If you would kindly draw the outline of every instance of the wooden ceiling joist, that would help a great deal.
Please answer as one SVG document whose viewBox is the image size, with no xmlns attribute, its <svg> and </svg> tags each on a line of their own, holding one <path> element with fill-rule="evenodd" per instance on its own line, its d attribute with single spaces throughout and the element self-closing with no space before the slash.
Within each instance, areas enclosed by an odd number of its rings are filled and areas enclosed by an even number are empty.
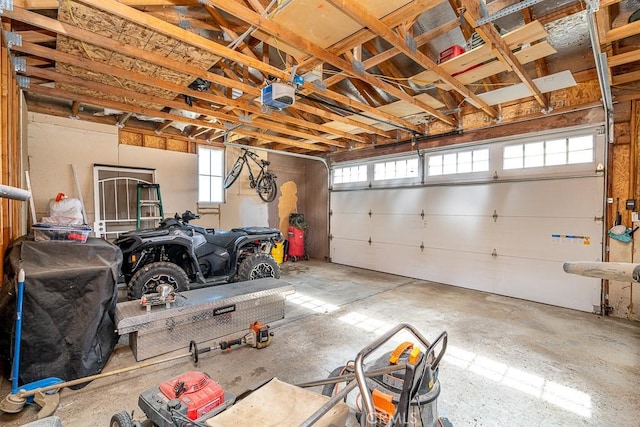
<svg viewBox="0 0 640 427">
<path fill-rule="evenodd" d="M 415 19 L 419 15 L 439 4 L 447 0 L 415 0 L 384 17 L 380 20 L 386 25 L 393 28 L 407 21 Z M 335 55 L 340 55 L 355 46 L 363 44 L 377 37 L 376 33 L 365 27 L 359 31 L 330 47 L 328 51 Z M 316 58 L 310 58 L 300 64 L 299 69 L 304 72 L 314 68 L 323 62 Z"/>
<path fill-rule="evenodd" d="M 421 47 L 430 40 L 440 36 L 460 26 L 459 20 L 455 19 L 434 29 L 426 32 L 416 37 L 415 39 L 417 47 Z M 395 46 L 364 61 L 363 62 L 364 68 L 367 70 L 384 62 L 400 54 L 401 50 Z M 324 80 L 325 84 L 330 87 L 338 83 L 346 77 L 339 74 L 338 75 L 332 76 Z"/>
<path fill-rule="evenodd" d="M 487 38 L 489 43 L 496 49 L 511 69 L 525 85 L 533 95 L 536 100 L 545 111 L 549 109 L 548 100 L 540 91 L 525 70 L 523 66 L 513 53 L 510 48 L 494 27 L 492 23 L 486 23 L 477 27 L 476 22 L 481 17 L 480 8 L 477 2 L 469 0 L 462 0 L 461 3 L 466 8 L 466 12 L 465 16 L 476 29 L 478 31 L 482 31 L 483 35 Z"/>
<path fill-rule="evenodd" d="M 303 38 L 299 35 L 281 26 L 274 23 L 240 4 L 223 0 L 207 0 L 212 4 L 228 13 L 253 25 L 258 26 L 264 31 L 282 40 L 286 40 L 288 44 L 308 53 L 340 69 L 346 74 L 364 81 L 383 90 L 396 97 L 412 103 L 448 124 L 453 125 L 453 119 L 443 114 L 422 102 L 417 101 L 395 86 L 385 82 L 365 72 L 361 73 L 354 70 L 352 64 Z M 392 115 L 380 112 L 371 107 L 363 108 L 359 106 L 362 110 L 391 122 L 420 133 L 424 132 L 420 127 Z M 315 90 L 314 86 L 306 84 L 311 90 Z"/>
<path fill-rule="evenodd" d="M 368 27 L 400 50 L 406 55 L 424 68 L 433 70 L 447 83 L 453 87 L 458 93 L 472 101 L 487 114 L 492 117 L 497 118 L 499 113 L 461 84 L 454 78 L 443 70 L 432 60 L 418 50 L 414 51 L 406 46 L 405 40 L 401 39 L 392 29 L 373 17 L 366 9 L 357 3 L 346 0 L 327 0 L 332 4 L 359 22 L 363 25 Z"/>
<path fill-rule="evenodd" d="M 27 67 L 25 74 L 29 76 L 33 76 L 51 80 L 89 89 L 95 91 L 115 95 L 124 99 L 131 95 L 127 89 L 119 88 L 66 75 L 43 69 Z M 151 103 L 158 103 L 163 102 L 168 107 L 179 110 L 184 108 L 184 103 L 177 101 L 162 100 L 150 95 L 136 94 L 136 100 Z M 199 120 L 189 119 L 179 115 L 173 114 L 174 120 L 182 122 L 204 126 L 210 128 L 224 129 L 224 125 L 217 122 L 209 122 L 205 120 Z M 190 111 L 216 118 L 222 121 L 228 121 L 233 122 L 234 118 L 225 114 L 220 114 L 213 110 L 195 106 L 190 107 Z M 319 151 L 327 151 L 327 148 L 316 144 L 305 143 L 304 148 Z M 297 141 L 279 137 L 278 142 L 285 143 L 282 141 L 289 141 L 289 145 L 301 147 L 300 143 Z M 129 105 L 124 111 L 129 111 L 137 106 L 131 104 L 123 103 L 117 103 L 121 105 Z M 303 134 L 305 138 L 311 140 L 316 139 L 311 135 Z M 155 110 L 151 110 L 157 112 L 151 116 L 157 117 L 160 113 Z M 147 111 L 151 109 L 144 107 L 140 107 Z M 80 96 L 76 96 L 77 100 L 81 100 Z M 238 135 L 243 132 L 237 131 Z M 176 120 L 175 117 L 181 117 Z"/>
<path fill-rule="evenodd" d="M 119 0 L 124 4 L 134 7 L 157 6 L 194 6 L 200 3 L 198 0 Z M 14 0 L 14 6 L 26 9 L 40 10 L 47 9 L 58 9 L 59 3 L 60 0 Z"/>
<path fill-rule="evenodd" d="M 11 19 L 22 22 L 62 35 L 109 50 L 122 53 L 129 56 L 142 59 L 156 65 L 165 67 L 178 72 L 184 72 L 199 76 L 222 86 L 233 87 L 256 97 L 260 96 L 260 89 L 241 82 L 237 82 L 210 72 L 206 72 L 178 61 L 171 60 L 163 56 L 137 48 L 123 44 L 118 41 L 96 34 L 20 8 L 14 8 L 14 11 L 6 10 L 2 13 Z M 353 125 L 357 123 L 340 115 L 327 112 L 306 105 L 302 103 L 296 103 L 293 107 L 330 120 L 343 121 L 347 124 Z M 365 131 L 376 134 L 387 139 L 387 133 L 374 127 L 364 125 L 360 127 Z M 366 143 L 370 142 L 361 137 L 360 142 Z M 15 50 L 20 49 L 16 45 Z"/>
<path fill-rule="evenodd" d="M 205 92 L 200 92 L 179 86 L 163 80 L 150 78 L 143 74 L 116 68 L 106 64 L 97 63 L 62 52 L 57 51 L 30 43 L 23 43 L 23 46 L 14 46 L 13 50 L 34 55 L 51 58 L 59 62 L 89 69 L 96 73 L 103 73 L 111 75 L 124 80 L 137 82 L 143 84 L 152 84 L 156 87 L 162 88 L 168 91 L 181 92 L 193 97 L 218 104 L 228 103 L 233 105 L 246 111 L 258 114 L 262 113 L 261 109 L 216 95 Z M 276 121 L 270 122 L 266 121 L 262 122 L 266 127 L 271 123 L 277 124 L 277 121 L 291 123 L 303 127 L 310 125 L 314 128 L 327 132 L 332 131 L 328 127 L 316 126 L 306 121 L 289 118 L 279 113 Z M 368 141 L 364 138 L 345 133 L 344 135 L 354 139 L 358 142 L 364 143 Z M 327 139 L 332 145 L 340 147 L 346 147 L 350 144 Z M 231 118 L 225 114 L 222 118 L 226 120 Z M 183 108 L 188 109 L 188 105 L 184 105 Z M 304 138 L 309 137 L 306 134 Z"/>
<path fill-rule="evenodd" d="M 170 24 L 113 0 L 74 0 L 90 6 L 94 7 L 148 28 L 165 35 L 175 37 L 191 45 L 228 59 L 234 62 L 249 66 L 288 81 L 290 77 L 289 73 L 264 63 L 258 59 L 247 56 L 196 34 Z M 265 18 L 246 7 L 234 2 L 212 0 L 208 0 L 209 3 L 251 24 L 258 25 L 267 31 L 273 31 L 274 27 L 279 27 L 274 32 L 280 37 L 285 37 L 289 43 L 300 43 L 303 50 L 311 50 L 310 54 L 328 55 L 324 50 L 307 42 L 297 34 L 289 32 Z M 375 109 L 344 96 L 327 91 L 323 95 L 354 108 L 376 114 Z M 421 128 L 391 115 L 384 115 L 384 119 L 403 127 L 411 129 L 416 132 L 422 132 Z M 335 58 L 331 55 L 332 59 L 343 68 L 351 68 L 351 64 L 339 58 Z M 393 95 L 406 96 L 403 92 L 392 86 Z M 378 83 L 378 79 L 370 76 L 369 83 L 374 84 Z"/>
</svg>

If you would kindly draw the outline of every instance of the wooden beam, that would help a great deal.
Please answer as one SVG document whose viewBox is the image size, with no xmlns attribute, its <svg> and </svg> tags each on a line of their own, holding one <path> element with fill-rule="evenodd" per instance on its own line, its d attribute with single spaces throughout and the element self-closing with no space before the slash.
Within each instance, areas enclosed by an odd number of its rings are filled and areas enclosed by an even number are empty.
<svg viewBox="0 0 640 427">
<path fill-rule="evenodd" d="M 163 131 L 172 125 L 172 124 L 176 122 L 173 120 L 166 120 L 165 122 L 159 123 L 156 125 L 155 132 L 158 134 L 162 133 Z"/>
<path fill-rule="evenodd" d="M 519 0 L 493 0 L 495 1 L 487 2 L 487 9 L 490 15 L 491 15 L 507 7 L 519 2 Z"/>
<path fill-rule="evenodd" d="M 170 24 L 113 0 L 76 0 L 89 6 L 94 7 L 156 31 L 162 34 L 179 39 L 184 42 L 235 62 L 247 65 L 285 80 L 290 79 L 290 73 L 268 65 L 255 58 L 244 55 L 208 39 Z M 220 9 L 273 34 L 282 39 L 286 39 L 288 44 L 293 44 L 314 55 L 331 59 L 333 64 L 339 68 L 351 70 L 351 64 L 329 54 L 323 49 L 307 41 L 297 34 L 287 30 L 238 3 L 224 0 L 207 0 Z M 389 121 L 403 127 L 409 128 L 417 132 L 422 132 L 420 127 L 391 115 L 377 111 L 373 108 L 336 93 L 331 93 L 327 91 L 324 95 L 355 108 L 380 116 Z M 403 98 L 411 98 L 398 89 L 378 80 L 369 74 L 368 83 L 383 85 L 396 96 Z M 447 118 L 425 104 L 425 109 L 432 109 L 436 114 Z M 422 104 L 412 99 L 413 104 Z M 349 71 L 355 76 L 355 71 Z"/>
<path fill-rule="evenodd" d="M 616 55 L 610 56 L 607 59 L 608 67 L 612 68 L 621 65 L 637 61 L 640 61 L 640 48 L 632 51 Z"/>
<path fill-rule="evenodd" d="M 82 79 L 42 69 L 27 67 L 27 75 L 34 76 L 83 87 L 110 95 L 120 96 L 124 98 L 131 95 L 129 90 Z M 149 95 L 139 94 L 136 95 L 136 101 L 143 101 L 152 104 L 162 104 L 177 109 L 190 110 L 194 110 L 209 117 L 228 122 L 239 123 L 238 117 L 227 114 L 221 113 L 215 110 L 198 106 L 189 107 L 178 101 L 171 101 Z M 308 134 L 275 122 L 271 122 L 264 120 L 253 120 L 253 124 L 261 129 L 270 130 L 301 138 L 307 140 L 317 141 L 328 145 L 342 147 L 348 147 L 346 143 Z"/>
<path fill-rule="evenodd" d="M 417 47 L 423 46 L 425 44 L 429 41 L 449 32 L 450 31 L 460 26 L 460 22 L 457 18 L 436 28 L 426 32 L 416 37 L 415 39 Z M 393 47 L 368 59 L 363 62 L 364 66 L 367 70 L 384 62 L 400 54 L 402 52 L 397 47 Z M 325 84 L 329 87 L 343 80 L 346 76 L 338 74 L 324 80 Z"/>
<path fill-rule="evenodd" d="M 127 45 L 117 41 L 58 21 L 24 9 L 14 8 L 13 12 L 5 9 L 3 16 L 41 28 L 112 51 L 117 52 L 146 61 L 153 64 L 167 68 L 180 73 L 186 73 L 201 77 L 222 86 L 236 88 L 247 94 L 251 94 L 257 97 L 262 92 L 258 88 L 209 72 L 200 69 L 178 61 L 172 60 L 160 55 Z M 316 109 L 297 102 L 293 107 L 307 112 L 316 111 L 315 115 L 331 120 L 340 121 L 353 126 L 358 123 L 340 115 L 329 112 L 321 112 Z M 374 127 L 360 124 L 360 128 L 368 132 L 377 134 L 385 138 L 389 137 L 386 133 Z M 14 46 L 17 51 L 20 47 Z M 93 63 L 99 66 L 97 62 Z"/>
<path fill-rule="evenodd" d="M 160 79 L 151 79 L 143 74 L 118 68 L 113 66 L 92 61 L 30 43 L 23 43 L 23 46 L 15 46 L 15 51 L 51 58 L 59 62 L 68 64 L 113 76 L 122 79 L 156 87 L 172 92 L 176 92 L 189 95 L 193 98 L 201 99 L 215 104 L 231 106 L 274 120 L 272 123 L 278 125 L 282 122 L 289 123 L 303 128 L 307 127 L 315 129 L 325 133 L 332 133 L 333 129 L 315 123 L 290 117 L 283 114 L 269 114 L 265 113 L 259 108 L 242 102 L 206 92 L 195 91 Z M 342 132 L 335 132 L 337 136 L 346 137 L 360 143 L 368 144 L 367 138 Z M 346 147 L 348 143 L 332 140 L 330 145 Z M 224 116 L 224 120 L 231 120 L 231 116 Z M 266 122 L 262 124 L 268 127 L 270 122 Z"/>
<path fill-rule="evenodd" d="M 612 85 L 621 85 L 634 82 L 640 80 L 640 70 L 614 76 L 612 76 Z"/>
<path fill-rule="evenodd" d="M 92 90 L 119 96 L 124 99 L 131 94 L 127 89 L 118 88 L 46 70 L 27 67 L 26 75 L 50 79 L 50 80 L 88 88 Z M 123 110 L 135 112 L 141 109 L 148 115 L 155 117 L 166 118 L 170 118 L 175 121 L 211 128 L 222 129 L 226 129 L 224 125 L 219 123 L 213 123 L 206 121 L 186 118 L 182 116 L 161 112 L 156 110 L 124 103 L 118 103 L 120 107 L 130 105 Z M 169 107 L 177 109 L 187 109 L 183 102 L 171 101 L 149 95 L 137 94 L 135 100 L 155 104 L 163 104 Z M 187 110 L 218 118 L 222 120 L 227 120 L 228 116 L 220 114 L 213 110 L 195 106 L 191 106 Z M 305 148 L 309 148 L 318 151 L 329 151 L 323 146 L 281 138 L 281 141 L 289 141 L 289 145 L 296 146 L 303 144 Z M 102 99 L 98 105 L 107 105 L 113 101 Z M 85 97 L 81 95 L 77 96 L 73 95 L 76 100 L 80 101 Z M 241 130 L 235 133 L 242 134 Z M 94 103 L 96 98 L 92 97 Z M 310 137 L 310 135 L 305 135 L 305 137 Z"/>
<path fill-rule="evenodd" d="M 547 111 L 549 107 L 548 101 L 525 71 L 523 67 L 504 40 L 496 30 L 492 23 L 486 23 L 475 29 L 481 29 L 488 38 L 490 42 L 499 52 L 507 63 L 525 85 L 532 93 L 537 102 Z M 462 4 L 465 6 L 473 21 L 472 26 L 476 27 L 475 21 L 481 17 L 479 5 L 476 1 L 466 0 L 462 0 Z"/>
<path fill-rule="evenodd" d="M 485 102 L 472 92 L 461 84 L 454 78 L 443 70 L 433 61 L 424 54 L 418 50 L 414 51 L 406 46 L 405 40 L 401 39 L 393 30 L 378 20 L 362 6 L 360 4 L 346 0 L 327 0 L 333 5 L 363 25 L 368 27 L 393 45 L 398 48 L 406 55 L 424 68 L 432 70 L 438 74 L 442 80 L 451 85 L 458 93 L 471 100 L 481 109 L 487 114 L 492 117 L 497 117 L 498 113 Z M 442 120 L 452 125 L 453 120 L 448 117 L 448 121 Z"/>
<path fill-rule="evenodd" d="M 45 32 L 39 31 L 35 31 L 29 30 L 31 31 L 17 31 L 15 32 L 21 36 L 23 41 L 26 41 L 34 43 L 51 43 L 56 42 L 57 38 L 55 33 L 50 32 L 46 31 Z"/>
<path fill-rule="evenodd" d="M 360 79 L 387 92 L 396 97 L 411 103 L 442 121 L 453 126 L 453 120 L 426 104 L 413 98 L 398 88 L 375 77 L 365 72 L 361 73 L 354 70 L 352 64 L 333 54 L 302 37 L 296 33 L 265 18 L 238 3 L 221 0 L 208 0 L 215 6 L 259 28 L 263 31 L 274 36 L 279 39 L 286 40 L 288 44 L 308 53 L 342 70 L 347 74 Z M 392 115 L 377 110 L 371 107 L 365 108 L 359 108 L 392 123 L 396 123 L 403 127 L 422 133 L 421 127 Z M 314 87 L 310 84 L 309 89 Z"/>
<path fill-rule="evenodd" d="M 640 34 L 640 21 L 636 21 L 616 28 L 611 29 L 606 32 L 605 39 L 601 40 L 601 44 L 606 44 L 639 34 Z"/>
<path fill-rule="evenodd" d="M 414 18 L 446 0 L 415 0 L 389 14 L 381 19 L 383 23 L 392 28 Z M 357 45 L 362 44 L 377 37 L 376 33 L 367 28 L 364 28 L 359 31 L 330 47 L 326 50 L 335 55 L 340 55 Z M 304 61 L 300 64 L 299 69 L 303 71 L 307 71 L 314 68 L 323 62 L 315 57 Z"/>
<path fill-rule="evenodd" d="M 170 7 L 181 6 L 194 6 L 201 3 L 197 0 L 118 0 L 122 3 L 133 7 L 156 6 Z M 58 9 L 59 0 L 14 0 L 14 6 L 15 6 L 25 9 L 39 10 L 46 9 Z"/>
</svg>

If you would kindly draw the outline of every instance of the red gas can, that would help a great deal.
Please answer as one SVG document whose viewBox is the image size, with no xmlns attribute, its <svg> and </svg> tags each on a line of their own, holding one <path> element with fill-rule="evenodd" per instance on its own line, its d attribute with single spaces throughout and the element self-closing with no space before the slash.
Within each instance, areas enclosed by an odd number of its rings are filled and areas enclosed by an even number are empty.
<svg viewBox="0 0 640 427">
<path fill-rule="evenodd" d="M 289 258 L 293 258 L 293 260 L 304 257 L 305 255 L 304 241 L 305 239 L 304 230 L 294 226 L 289 226 L 288 231 L 288 241 L 289 241 L 287 254 Z"/>
</svg>

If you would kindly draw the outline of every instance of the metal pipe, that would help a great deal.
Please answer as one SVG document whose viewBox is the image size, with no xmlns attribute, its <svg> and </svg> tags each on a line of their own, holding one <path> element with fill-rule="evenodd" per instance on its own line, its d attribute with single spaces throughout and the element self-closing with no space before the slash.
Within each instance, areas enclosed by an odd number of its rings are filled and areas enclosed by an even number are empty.
<svg viewBox="0 0 640 427">
<path fill-rule="evenodd" d="M 31 199 L 31 193 L 28 191 L 20 188 L 4 185 L 0 185 L 0 198 L 6 198 L 16 200 L 25 201 Z"/>
</svg>

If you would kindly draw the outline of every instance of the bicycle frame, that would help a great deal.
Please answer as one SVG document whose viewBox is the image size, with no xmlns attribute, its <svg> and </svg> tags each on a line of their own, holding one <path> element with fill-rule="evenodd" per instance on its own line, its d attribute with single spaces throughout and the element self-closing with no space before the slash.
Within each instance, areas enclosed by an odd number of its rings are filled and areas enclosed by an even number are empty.
<svg viewBox="0 0 640 427">
<path fill-rule="evenodd" d="M 260 159 L 255 153 L 243 148 L 243 153 L 236 161 L 224 180 L 224 188 L 227 189 L 236 181 L 246 163 L 249 175 L 249 184 L 252 189 L 256 189 L 260 198 L 266 202 L 270 202 L 274 200 L 277 194 L 277 185 L 275 180 L 276 176 L 267 170 L 267 166 L 271 163 L 268 161 Z M 251 165 L 249 159 L 261 170 L 255 175 Z"/>
<path fill-rule="evenodd" d="M 263 166 L 259 161 L 257 154 L 246 149 L 241 149 L 245 152 L 242 157 L 244 161 L 248 168 L 249 177 L 249 181 L 252 188 L 254 188 L 259 180 L 265 172 L 265 165 Z M 254 177 L 252 168 L 247 159 L 251 159 L 260 170 L 257 176 Z"/>
</svg>

